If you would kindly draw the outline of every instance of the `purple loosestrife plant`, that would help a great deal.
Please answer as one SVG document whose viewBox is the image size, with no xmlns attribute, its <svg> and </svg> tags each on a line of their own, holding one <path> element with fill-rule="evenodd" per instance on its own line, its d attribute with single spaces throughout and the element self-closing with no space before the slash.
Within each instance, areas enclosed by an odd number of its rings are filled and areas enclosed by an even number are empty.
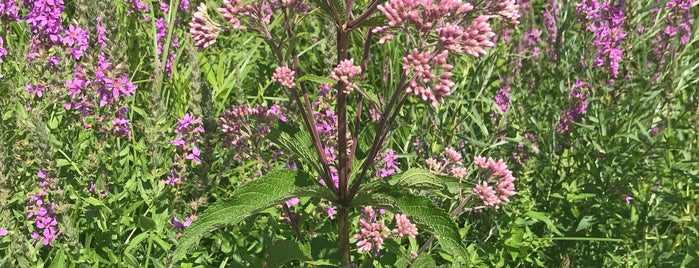
<svg viewBox="0 0 699 268">
<path fill-rule="evenodd" d="M 596 67 L 606 67 L 611 75 L 615 78 L 619 75 L 619 63 L 623 56 L 623 43 L 626 36 L 623 26 L 626 17 L 625 12 L 625 1 L 605 0 L 600 1 L 596 0 L 584 0 L 579 2 L 576 8 L 580 20 L 589 32 L 593 34 L 592 45 L 597 51 L 593 64 Z"/>
<path fill-rule="evenodd" d="M 203 123 L 201 118 L 194 119 L 191 114 L 187 113 L 183 117 L 182 119 L 178 119 L 177 125 L 174 131 L 177 135 L 177 137 L 169 142 L 175 147 L 177 153 L 175 155 L 169 172 L 166 178 L 165 184 L 173 187 L 181 185 L 186 179 L 186 175 L 189 166 L 192 166 L 201 164 L 200 155 L 200 150 L 198 147 L 198 143 L 202 138 L 204 132 Z"/>
<path fill-rule="evenodd" d="M 592 91 L 587 83 L 579 79 L 577 79 L 570 92 L 570 101 L 566 107 L 562 115 L 557 128 L 557 132 L 565 134 L 570 133 L 571 129 L 570 123 L 578 123 L 584 120 L 584 117 L 587 112 L 588 100 L 587 101 L 588 96 Z"/>
<path fill-rule="evenodd" d="M 55 190 L 59 190 L 55 183 L 55 179 L 48 176 L 45 171 L 42 170 L 37 173 L 37 177 L 40 179 L 39 184 L 39 193 L 34 194 L 29 197 L 29 206 L 26 207 L 27 213 L 27 218 L 34 221 L 33 230 L 30 236 L 35 243 L 39 241 L 44 245 L 48 245 L 57 239 L 62 234 L 58 227 L 56 211 L 56 204 L 51 201 L 51 195 Z"/>
</svg>

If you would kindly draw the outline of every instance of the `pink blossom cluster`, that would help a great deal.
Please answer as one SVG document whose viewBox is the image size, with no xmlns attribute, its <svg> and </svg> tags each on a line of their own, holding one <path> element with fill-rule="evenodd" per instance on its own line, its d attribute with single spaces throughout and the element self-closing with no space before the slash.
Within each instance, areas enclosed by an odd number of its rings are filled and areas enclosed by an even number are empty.
<svg viewBox="0 0 699 268">
<path fill-rule="evenodd" d="M 128 0 L 126 1 L 129 5 L 130 3 L 129 9 L 127 9 L 127 15 L 135 12 L 138 13 L 148 14 L 150 11 L 150 5 L 142 0 Z M 148 17 L 144 15 L 143 19 L 147 21 Z"/>
<path fill-rule="evenodd" d="M 453 67 L 446 63 L 448 52 L 465 53 L 478 58 L 486 54 L 485 48 L 491 48 L 495 46 L 493 39 L 495 35 L 488 21 L 492 17 L 499 17 L 513 25 L 518 24 L 519 14 L 519 7 L 514 0 L 486 1 L 481 1 L 474 4 L 457 0 L 422 1 L 418 0 L 390 0 L 376 8 L 387 18 L 388 24 L 371 29 L 373 33 L 382 35 L 378 43 L 383 43 L 393 38 L 394 33 L 404 31 L 417 31 L 416 40 L 408 42 L 412 48 L 407 56 L 403 57 L 405 76 L 412 74 L 406 88 L 407 93 L 413 93 L 434 106 L 444 101 L 444 97 L 449 95 L 454 83 L 450 79 L 453 74 L 449 72 Z"/>
<path fill-rule="evenodd" d="M 202 120 L 201 118 L 194 119 L 192 115 L 188 113 L 183 116 L 183 118 L 178 120 L 178 124 L 174 131 L 177 135 L 177 137 L 169 142 L 174 145 L 177 152 L 174 157 L 170 170 L 165 182 L 167 185 L 174 186 L 181 185 L 186 179 L 187 168 L 190 164 L 186 163 L 191 161 L 195 166 L 201 163 L 200 156 L 200 151 L 197 145 L 204 131 Z"/>
<path fill-rule="evenodd" d="M 411 221 L 403 214 L 395 214 L 396 226 L 397 227 L 392 230 L 392 233 L 396 234 L 400 237 L 404 237 L 405 236 L 413 238 L 418 234 L 418 230 L 415 224 L 411 223 Z"/>
<path fill-rule="evenodd" d="M 241 156 L 250 150 L 255 150 L 263 145 L 264 137 L 270 133 L 270 126 L 277 120 L 285 120 L 285 118 L 276 104 L 269 107 L 263 105 L 259 105 L 253 108 L 246 104 L 239 106 L 234 106 L 229 110 L 224 111 L 219 118 L 219 120 L 224 136 L 223 146 L 232 149 Z"/>
<path fill-rule="evenodd" d="M 354 78 L 362 72 L 361 67 L 354 65 L 354 59 L 346 59 L 341 61 L 331 74 L 331 78 L 335 80 L 343 83 L 344 85 L 343 91 L 348 94 L 352 91 L 355 86 L 353 82 Z"/>
<path fill-rule="evenodd" d="M 501 0 L 496 3 L 497 8 L 495 9 L 498 15 L 504 19 L 508 22 L 514 25 L 518 25 L 520 16 L 519 10 L 520 6 L 516 4 L 516 0 Z"/>
<path fill-rule="evenodd" d="M 214 44 L 220 32 L 218 25 L 211 20 L 207 14 L 206 7 L 205 3 L 201 3 L 197 8 L 196 12 L 192 16 L 192 20 L 189 24 L 190 28 L 190 33 L 194 41 L 194 45 L 201 50 L 205 48 Z"/>
<path fill-rule="evenodd" d="M 41 179 L 40 184 L 40 192 L 29 197 L 29 201 L 30 205 L 26 207 L 27 213 L 27 219 L 34 219 L 34 229 L 31 235 L 31 237 L 34 243 L 41 240 L 43 245 L 47 245 L 56 240 L 62 233 L 58 228 L 58 223 L 56 217 L 56 204 L 49 201 L 49 194 L 51 191 L 60 190 L 55 184 L 55 179 L 48 177 L 45 171 L 42 170 L 37 173 L 37 177 Z"/>
<path fill-rule="evenodd" d="M 248 17 L 255 13 L 255 9 L 252 4 L 243 4 L 241 0 L 223 0 L 223 6 L 217 10 L 222 14 L 223 18 L 231 24 L 233 29 L 238 29 L 242 27 L 240 22 L 241 17 Z M 269 18 L 267 18 L 267 23 L 269 23 Z M 256 12 L 260 12 L 259 8 Z"/>
<path fill-rule="evenodd" d="M 429 52 L 419 52 L 418 49 L 413 49 L 411 53 L 403 58 L 403 68 L 405 75 L 413 74 L 414 77 L 410 80 L 406 90 L 407 93 L 412 93 L 420 97 L 425 101 L 429 101 L 433 106 L 444 102 L 444 97 L 450 95 L 450 90 L 454 83 L 450 79 L 453 74 L 449 71 L 454 67 L 446 62 L 448 51 L 444 49 L 440 54 L 433 55 Z"/>
<path fill-rule="evenodd" d="M 284 87 L 288 88 L 290 89 L 295 87 L 295 76 L 294 78 L 295 72 L 286 66 L 280 66 L 276 68 L 274 73 L 272 77 L 272 80 L 278 83 Z"/>
<path fill-rule="evenodd" d="M 156 51 L 159 59 L 160 59 L 164 49 L 164 44 L 167 40 L 168 30 L 168 15 L 170 12 L 170 8 L 169 4 L 159 0 L 159 6 L 164 15 L 155 20 L 156 32 L 155 31 Z M 180 47 L 179 38 L 176 31 L 173 30 L 180 26 L 180 20 L 176 19 L 173 24 L 171 45 L 165 60 L 164 75 L 170 77 L 172 73 L 173 67 L 177 53 L 177 49 Z M 186 12 L 189 5 L 189 1 L 183 0 L 177 9 L 172 11 L 176 13 L 179 11 Z M 158 69 L 162 68 L 162 62 L 158 60 Z M 197 18 L 193 16 L 193 22 Z M 195 38 L 195 47 L 197 42 Z M 205 13 L 205 6 L 204 11 Z"/>
<path fill-rule="evenodd" d="M 360 232 L 354 235 L 354 238 L 358 240 L 356 244 L 359 252 L 369 252 L 376 253 L 382 249 L 384 239 L 388 238 L 388 232 L 391 232 L 385 225 L 384 220 L 377 220 L 376 213 L 374 209 L 370 206 L 365 206 L 362 210 L 360 218 Z"/>
<path fill-rule="evenodd" d="M 514 176 L 502 159 L 499 159 L 496 163 L 491 157 L 486 158 L 481 156 L 476 156 L 474 159 L 474 164 L 484 171 L 488 172 L 487 179 L 482 181 L 474 187 L 473 192 L 483 201 L 484 205 L 493 207 L 497 209 L 500 203 L 510 201 L 508 197 L 516 194 L 514 186 Z M 488 183 L 490 182 L 497 183 L 496 190 Z"/>
<path fill-rule="evenodd" d="M 557 46 L 557 42 L 561 42 L 564 40 L 558 40 L 558 27 L 557 23 L 559 16 L 560 4 L 559 0 L 547 0 L 545 3 L 545 10 L 543 15 L 544 19 L 544 24 L 546 32 L 548 38 L 545 38 L 549 44 L 546 49 L 549 55 L 549 60 L 556 60 L 558 57 L 557 52 L 554 48 Z"/>
<path fill-rule="evenodd" d="M 464 178 L 467 174 L 467 169 L 463 165 L 463 161 L 461 153 L 454 149 L 449 147 L 444 149 L 444 156 L 439 158 L 431 158 L 426 159 L 426 163 L 431 172 L 439 174 L 447 174 L 459 178 Z"/>
<path fill-rule="evenodd" d="M 678 57 L 679 49 L 671 49 L 672 40 L 679 38 L 681 48 L 687 45 L 692 35 L 692 26 L 695 19 L 691 14 L 690 10 L 695 1 L 693 0 L 664 0 L 665 4 L 664 9 L 656 8 L 651 9 L 651 13 L 661 13 L 656 17 L 658 21 L 654 22 L 662 26 L 662 30 L 657 33 L 656 37 L 652 40 L 653 46 L 653 55 L 656 60 L 658 70 L 655 76 L 656 82 L 660 77 L 661 70 L 666 67 L 668 58 Z M 661 10 L 668 13 L 666 16 L 662 16 Z M 652 66 L 650 62 L 648 68 L 657 68 Z M 668 53 L 675 50 L 675 54 Z M 658 4 L 660 0 L 653 1 Z"/>
</svg>

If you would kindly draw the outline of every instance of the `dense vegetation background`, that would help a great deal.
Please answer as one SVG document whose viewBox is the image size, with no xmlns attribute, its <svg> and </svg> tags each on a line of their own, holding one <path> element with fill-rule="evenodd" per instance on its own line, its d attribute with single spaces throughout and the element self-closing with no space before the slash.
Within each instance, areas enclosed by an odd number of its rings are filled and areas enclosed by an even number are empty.
<svg viewBox="0 0 699 268">
<path fill-rule="evenodd" d="M 0 266 L 186 267 L 333 266 L 341 266 L 335 204 L 320 198 L 294 198 L 253 215 L 239 223 L 207 233 L 181 262 L 173 262 L 173 253 L 184 230 L 215 202 L 228 199 L 236 189 L 277 169 L 311 170 L 300 155 L 264 138 L 279 126 L 302 128 L 302 120 L 289 90 L 273 77 L 278 64 L 275 53 L 260 35 L 231 27 L 218 10 L 222 1 L 86 0 L 0 0 L 0 219 Z M 441 175 L 447 188 L 439 193 L 407 189 L 429 198 L 435 206 L 452 215 L 468 254 L 460 265 L 487 267 L 696 267 L 699 263 L 699 25 L 699 4 L 691 0 L 624 1 L 620 0 L 517 0 L 518 24 L 492 23 L 493 45 L 485 55 L 450 55 L 452 91 L 438 106 L 414 96 L 407 99 L 371 167 L 372 181 L 420 167 Z M 336 91 L 327 85 L 338 62 L 336 32 L 315 1 L 310 1 L 286 50 L 295 49 L 306 77 L 317 129 L 335 129 Z M 378 35 L 368 35 L 372 27 L 383 25 L 385 18 L 378 11 L 349 38 L 349 53 L 359 65 L 367 35 L 372 41 L 360 84 L 363 96 L 378 106 L 348 107 L 360 122 L 379 122 L 380 110 L 400 81 L 407 33 L 381 45 Z M 352 261 L 363 266 L 431 266 L 456 264 L 454 254 L 436 243 L 419 223 L 416 237 L 386 240 L 381 251 L 363 251 L 352 235 Z M 484 176 L 473 159 L 479 155 L 505 161 L 515 178 L 516 194 L 498 206 L 489 206 L 481 191 L 469 197 Z M 222 27 L 205 50 L 192 39 L 190 22 L 199 5 L 206 1 L 210 22 Z M 359 233 L 368 210 L 357 206 L 350 215 L 350 234 Z M 468 174 L 455 180 L 452 171 L 455 157 Z M 269 23 L 273 34 L 284 32 L 277 16 Z M 380 218 L 392 223 L 395 212 L 378 210 Z M 322 137 L 330 145 L 338 142 L 330 130 Z M 358 15 L 371 1 L 356 1 Z"/>
</svg>

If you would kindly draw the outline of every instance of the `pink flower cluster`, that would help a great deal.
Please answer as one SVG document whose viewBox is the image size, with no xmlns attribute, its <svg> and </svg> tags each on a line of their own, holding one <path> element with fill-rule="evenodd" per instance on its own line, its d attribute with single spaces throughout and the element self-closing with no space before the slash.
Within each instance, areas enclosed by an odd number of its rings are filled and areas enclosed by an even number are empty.
<svg viewBox="0 0 699 268">
<path fill-rule="evenodd" d="M 177 138 L 169 142 L 175 146 L 177 153 L 174 157 L 170 170 L 165 183 L 171 186 L 181 185 L 186 180 L 187 162 L 190 161 L 197 165 L 201 163 L 200 157 L 200 151 L 197 144 L 204 132 L 203 124 L 201 118 L 194 119 L 191 114 L 187 113 L 183 117 L 182 119 L 178 119 L 178 124 L 174 132 L 178 134 Z"/>
<path fill-rule="evenodd" d="M 88 31 L 79 27 L 75 25 L 70 25 L 68 29 L 66 29 L 64 33 L 65 35 L 62 39 L 63 45 L 67 48 L 70 55 L 76 60 L 80 59 L 87 50 L 89 46 L 88 37 L 89 39 Z"/>
<path fill-rule="evenodd" d="M 251 10 L 254 10 L 253 5 L 249 4 L 242 5 L 243 0 L 223 0 L 223 6 L 217 10 L 222 14 L 222 15 L 225 20 L 231 23 L 233 29 L 238 29 L 242 27 L 240 21 L 240 17 L 247 17 L 251 15 Z M 269 23 L 269 17 L 266 22 Z"/>
<path fill-rule="evenodd" d="M 208 16 L 205 3 L 201 3 L 197 8 L 196 12 L 192 16 L 192 20 L 189 24 L 190 28 L 190 33 L 194 41 L 194 45 L 201 50 L 214 44 L 220 32 L 218 25 L 211 20 Z"/>
<path fill-rule="evenodd" d="M 295 87 L 295 76 L 294 78 L 295 72 L 286 66 L 280 66 L 276 68 L 274 73 L 272 77 L 272 80 L 280 84 L 285 87 L 290 89 Z"/>
<path fill-rule="evenodd" d="M 352 91 L 355 86 L 353 82 L 354 78 L 362 72 L 361 67 L 354 65 L 354 59 L 346 59 L 341 61 L 331 74 L 331 78 L 337 81 L 341 81 L 345 86 L 343 91 L 348 94 Z"/>
<path fill-rule="evenodd" d="M 416 226 L 417 225 L 412 224 L 409 219 L 407 219 L 406 215 L 402 214 L 395 214 L 396 225 L 397 227 L 392 230 L 392 233 L 396 234 L 400 237 L 404 237 L 405 236 L 413 238 L 418 234 L 418 230 Z"/>
<path fill-rule="evenodd" d="M 484 203 L 484 205 L 493 207 L 497 209 L 500 203 L 510 201 L 508 197 L 516 194 L 514 186 L 514 181 L 515 179 L 505 163 L 501 159 L 496 162 L 490 157 L 487 158 L 479 156 L 474 157 L 474 164 L 482 170 L 486 171 L 489 173 L 486 180 L 482 181 L 474 187 L 473 191 Z M 497 190 L 494 190 L 492 186 L 489 185 L 489 182 L 493 182 L 497 183 Z"/>
<path fill-rule="evenodd" d="M 427 158 L 426 163 L 431 172 L 439 174 L 448 174 L 455 177 L 460 178 L 464 178 L 467 174 L 467 169 L 463 166 L 462 155 L 457 151 L 449 147 L 444 149 L 444 153 L 445 157 L 442 157 L 438 159 L 432 158 Z"/>
<path fill-rule="evenodd" d="M 361 225 L 360 233 L 355 234 L 354 238 L 358 240 L 356 244 L 359 252 L 370 252 L 375 253 L 381 250 L 383 245 L 384 239 L 388 238 L 388 232 L 390 231 L 385 225 L 384 220 L 377 220 L 376 213 L 372 207 L 367 206 L 362 209 L 362 213 L 360 219 L 360 227 Z"/>
<path fill-rule="evenodd" d="M 448 53 L 447 49 L 438 54 L 433 55 L 429 52 L 419 52 L 418 49 L 413 49 L 411 53 L 403 58 L 403 68 L 405 75 L 413 74 L 415 76 L 410 81 L 405 92 L 414 94 L 429 102 L 434 106 L 444 102 L 444 97 L 450 95 L 450 90 L 454 83 L 450 79 L 453 74 L 449 71 L 454 67 L 446 62 Z"/>
<path fill-rule="evenodd" d="M 29 196 L 29 201 L 30 205 L 26 207 L 27 211 L 27 219 L 34 219 L 34 230 L 31 235 L 31 237 L 35 243 L 41 239 L 43 245 L 47 245 L 56 240 L 62 233 L 58 228 L 58 224 L 56 218 L 56 204 L 53 202 L 49 202 L 49 191 L 60 189 L 54 184 L 54 179 L 48 177 L 45 171 L 42 170 L 37 173 L 37 177 L 41 179 L 40 186 L 40 193 Z"/>
<path fill-rule="evenodd" d="M 485 48 L 490 48 L 495 47 L 495 43 L 491 41 L 495 36 L 488 21 L 489 17 L 485 15 L 482 15 L 475 18 L 473 22 L 465 28 L 459 25 L 447 24 L 436 29 L 439 36 L 439 43 L 449 50 L 458 53 L 464 52 L 475 57 L 479 57 L 486 54 Z"/>
</svg>

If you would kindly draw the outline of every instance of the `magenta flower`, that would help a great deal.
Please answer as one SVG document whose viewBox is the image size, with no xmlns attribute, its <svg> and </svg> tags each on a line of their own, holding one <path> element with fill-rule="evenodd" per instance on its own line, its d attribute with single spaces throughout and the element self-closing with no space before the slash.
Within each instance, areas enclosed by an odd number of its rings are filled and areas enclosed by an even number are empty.
<svg viewBox="0 0 699 268">
<path fill-rule="evenodd" d="M 69 52 L 75 60 L 79 60 L 87 50 L 89 46 L 88 37 L 88 31 L 76 26 L 71 24 L 64 32 L 65 35 L 62 40 L 63 44 L 69 48 Z"/>
<path fill-rule="evenodd" d="M 191 225 L 192 221 L 193 221 L 191 217 L 188 218 L 184 221 L 183 222 L 178 219 L 179 218 L 175 216 L 175 218 L 174 216 L 170 222 L 170 225 L 179 230 L 183 230 L 187 227 Z"/>
<path fill-rule="evenodd" d="M 8 235 L 8 230 L 3 228 L 1 229 L 0 230 L 0 237 Z"/>
</svg>

